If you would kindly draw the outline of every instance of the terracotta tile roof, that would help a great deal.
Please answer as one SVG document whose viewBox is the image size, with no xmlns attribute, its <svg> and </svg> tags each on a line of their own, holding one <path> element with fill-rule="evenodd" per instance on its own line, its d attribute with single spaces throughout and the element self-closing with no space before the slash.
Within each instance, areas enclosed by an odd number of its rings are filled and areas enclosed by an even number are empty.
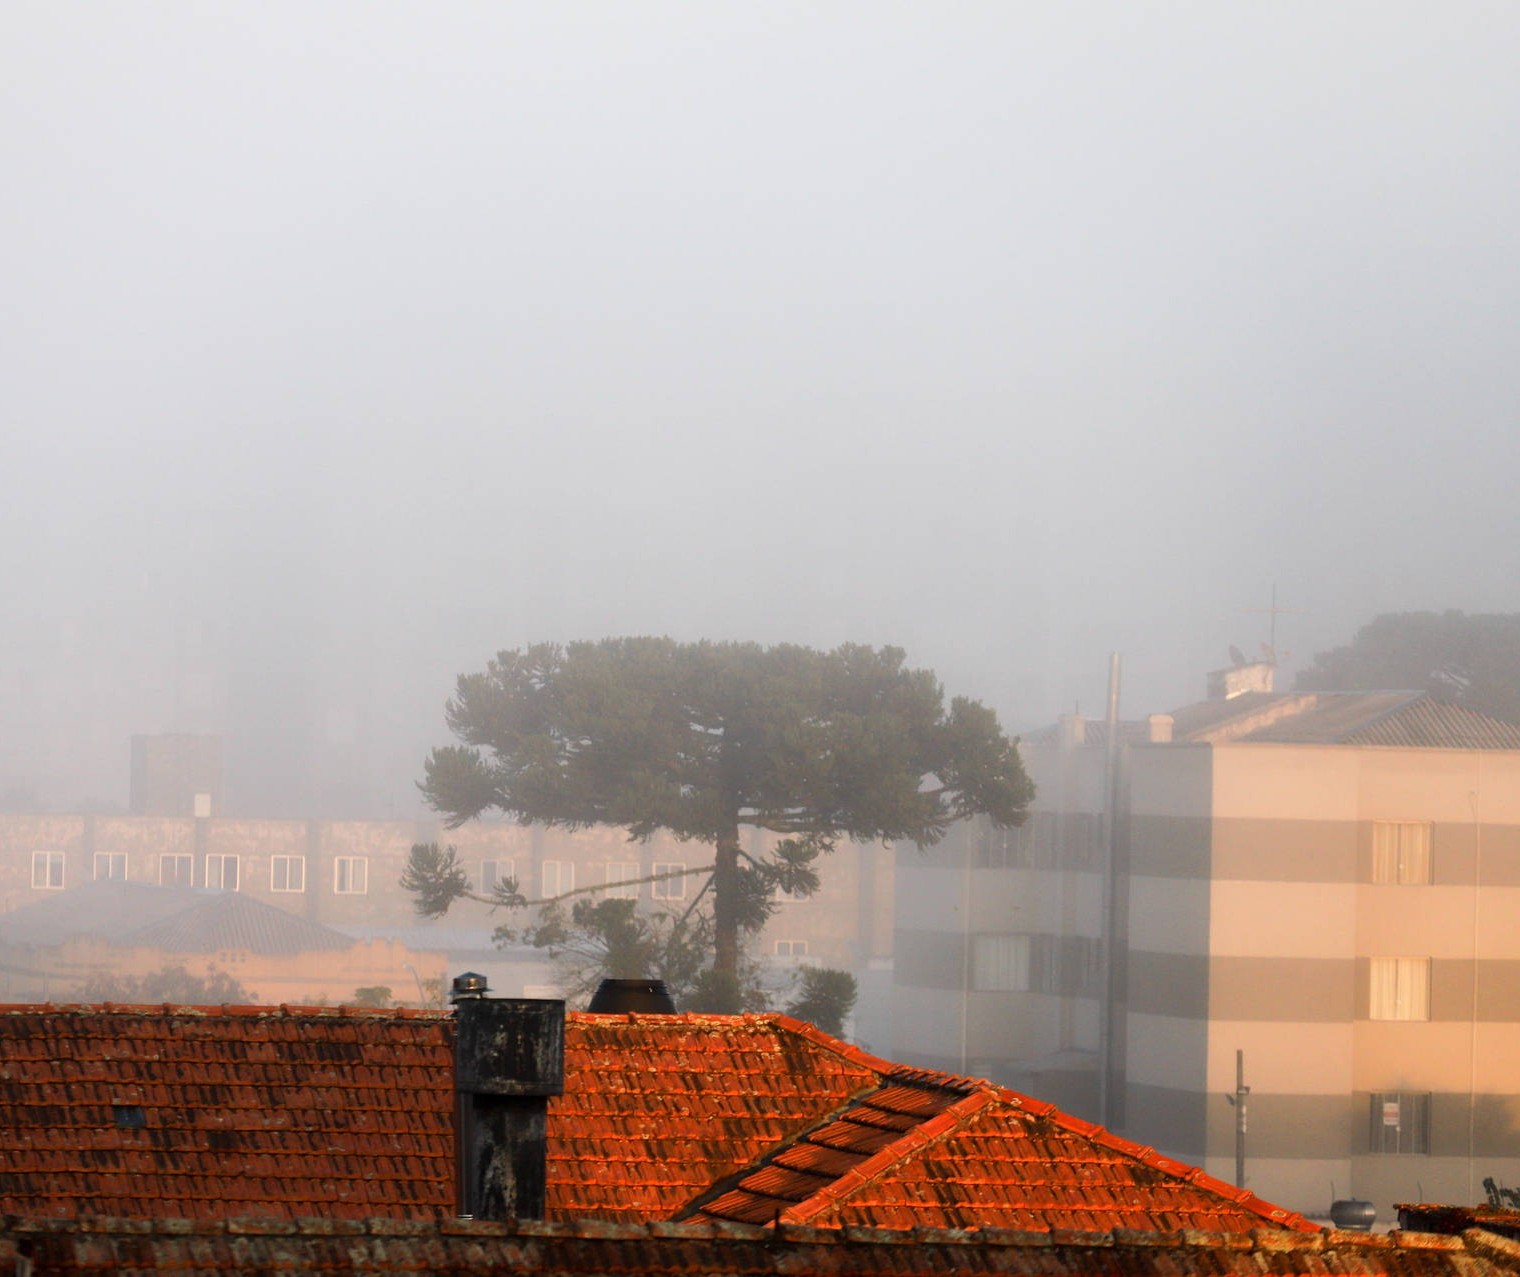
<svg viewBox="0 0 1520 1277">
<path fill-rule="evenodd" d="M 671 1217 L 710 1185 L 753 1163 L 780 1142 L 790 1140 L 879 1080 L 871 1058 L 804 1025 L 805 1032 L 789 1031 L 776 1016 L 591 1016 L 571 1013 L 567 1020 L 565 1093 L 550 1104 L 547 1208 L 551 1218 L 575 1215 L 631 1220 Z"/>
<path fill-rule="evenodd" d="M 1520 1242 L 1520 1209 L 1486 1204 L 1472 1207 L 1437 1204 L 1395 1203 L 1400 1228 L 1443 1234 L 1457 1234 L 1476 1228 Z"/>
<path fill-rule="evenodd" d="M 740 1225 L 567 1223 L 372 1220 L 48 1221 L 10 1218 L 0 1222 L 0 1271 L 10 1272 L 21 1255 L 50 1277 L 113 1273 L 319 1272 L 333 1274 L 559 1274 L 563 1277 L 660 1277 L 673 1273 L 790 1277 L 935 1277 L 972 1272 L 1030 1277 L 1256 1277 L 1268 1273 L 1288 1277 L 1511 1277 L 1520 1274 L 1520 1245 L 1474 1229 L 1458 1237 L 1400 1234 L 1258 1232 L 1253 1234 L 1094 1232 L 1054 1232 L 787 1228 L 779 1235 L 771 1229 Z"/>
<path fill-rule="evenodd" d="M 440 1016 L 414 1012 L 287 1011 L 270 1008 L 108 1008 L 0 1008 L 0 1212 L 49 1216 L 100 1214 L 139 1218 L 326 1215 L 437 1215 L 453 1210 L 452 1093 L 452 1034 Z"/>
<path fill-rule="evenodd" d="M 634 1223 L 682 1215 L 786 1223 L 936 1227 L 1310 1229 L 1308 1221 L 1039 1102 L 982 1081 L 892 1065 L 785 1016 L 571 1016 L 566 1025 L 565 1094 L 549 1104 L 548 1216 Z M 267 1008 L 90 1008 L 0 1007 L 0 1213 L 55 1216 L 437 1218 L 454 1211 L 452 1019 L 438 1013 Z"/>
<path fill-rule="evenodd" d="M 1308 1222 L 1186 1165 L 1161 1156 L 1041 1102 L 980 1080 L 951 1078 L 922 1070 L 897 1068 L 886 1074 L 886 1083 L 740 1178 L 732 1188 L 697 1206 L 698 1216 L 740 1222 L 848 1226 L 1046 1229 L 1249 1230 L 1267 1222 L 1307 1229 Z"/>
</svg>

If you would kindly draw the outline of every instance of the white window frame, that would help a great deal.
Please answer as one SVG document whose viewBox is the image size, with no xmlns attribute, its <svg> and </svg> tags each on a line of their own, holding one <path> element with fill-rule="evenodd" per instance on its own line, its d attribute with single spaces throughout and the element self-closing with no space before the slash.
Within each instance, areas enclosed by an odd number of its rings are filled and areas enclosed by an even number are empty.
<svg viewBox="0 0 1520 1277">
<path fill-rule="evenodd" d="M 575 862 L 570 860 L 546 859 L 540 863 L 540 895 L 542 899 L 548 899 L 565 894 L 575 889 Z"/>
<path fill-rule="evenodd" d="M 305 857 L 301 855 L 281 855 L 271 855 L 270 864 L 270 889 L 272 893 L 293 894 L 305 893 Z"/>
<path fill-rule="evenodd" d="M 32 866 L 31 885 L 33 890 L 62 890 L 65 885 L 65 853 L 61 851 L 47 850 L 34 850 L 32 854 Z"/>
<path fill-rule="evenodd" d="M 1405 821 L 1377 820 L 1372 822 L 1372 881 L 1376 884 L 1399 885 L 1429 885 L 1433 880 L 1433 823 L 1428 821 Z"/>
<path fill-rule="evenodd" d="M 204 883 L 207 888 L 217 890 L 238 891 L 240 883 L 240 858 L 238 854 L 222 853 L 211 853 L 206 856 Z M 230 870 L 231 886 L 227 885 Z"/>
<path fill-rule="evenodd" d="M 480 893 L 484 895 L 494 895 L 498 885 L 515 877 L 515 862 L 510 859 L 483 859 L 480 863 L 479 885 Z"/>
<path fill-rule="evenodd" d="M 1030 934 L 977 933 L 972 936 L 971 967 L 971 987 L 974 991 L 1027 992 L 1032 989 L 1033 961 L 1033 938 Z"/>
<path fill-rule="evenodd" d="M 94 852 L 93 857 L 93 876 L 95 881 L 110 880 L 126 881 L 127 877 L 127 852 Z M 101 873 L 104 862 L 105 872 Z"/>
<path fill-rule="evenodd" d="M 609 861 L 604 863 L 604 881 L 606 888 L 603 894 L 606 899 L 639 899 L 641 885 L 638 880 L 643 876 L 639 862 L 629 862 Z"/>
<path fill-rule="evenodd" d="M 333 889 L 335 894 L 367 894 L 367 872 L 368 858 L 360 856 L 337 856 L 334 861 L 334 885 Z"/>
<path fill-rule="evenodd" d="M 777 939 L 773 945 L 773 952 L 775 956 L 783 958 L 800 958 L 809 956 L 809 942 L 804 939 Z"/>
<path fill-rule="evenodd" d="M 1428 957 L 1371 957 L 1369 961 L 1369 1019 L 1379 1021 L 1428 1021 L 1430 1017 L 1431 961 Z"/>
<path fill-rule="evenodd" d="M 687 877 L 681 876 L 650 882 L 652 900 L 679 901 L 686 899 L 687 891 Z M 686 870 L 689 866 L 684 862 L 652 862 L 651 867 L 651 874 L 656 875 Z"/>
<path fill-rule="evenodd" d="M 164 853 L 159 856 L 158 865 L 158 880 L 160 885 L 194 886 L 194 856 L 188 853 Z M 172 863 L 176 868 L 173 882 L 165 882 L 165 868 L 167 863 Z M 187 870 L 184 883 L 178 881 L 180 866 Z"/>
</svg>

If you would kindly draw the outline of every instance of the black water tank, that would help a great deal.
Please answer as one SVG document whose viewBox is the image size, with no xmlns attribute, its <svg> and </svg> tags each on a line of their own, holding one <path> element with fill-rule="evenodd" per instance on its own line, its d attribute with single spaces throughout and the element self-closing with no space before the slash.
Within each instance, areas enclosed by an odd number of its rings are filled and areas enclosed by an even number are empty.
<svg viewBox="0 0 1520 1277">
<path fill-rule="evenodd" d="M 676 1006 L 664 982 L 657 979 L 631 979 L 605 978 L 600 983 L 587 1009 L 593 1013 L 613 1013 L 676 1014 Z"/>
</svg>

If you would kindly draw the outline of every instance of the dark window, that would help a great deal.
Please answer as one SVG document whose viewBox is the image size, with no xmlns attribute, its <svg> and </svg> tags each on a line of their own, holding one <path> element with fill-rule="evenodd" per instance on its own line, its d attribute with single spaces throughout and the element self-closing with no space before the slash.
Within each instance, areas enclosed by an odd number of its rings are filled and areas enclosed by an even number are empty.
<svg viewBox="0 0 1520 1277">
<path fill-rule="evenodd" d="M 1431 1099 L 1430 1093 L 1399 1092 L 1395 1093 L 1371 1093 L 1370 1098 L 1369 1150 L 1373 1153 L 1394 1154 L 1428 1154 L 1430 1150 L 1430 1121 Z"/>
</svg>

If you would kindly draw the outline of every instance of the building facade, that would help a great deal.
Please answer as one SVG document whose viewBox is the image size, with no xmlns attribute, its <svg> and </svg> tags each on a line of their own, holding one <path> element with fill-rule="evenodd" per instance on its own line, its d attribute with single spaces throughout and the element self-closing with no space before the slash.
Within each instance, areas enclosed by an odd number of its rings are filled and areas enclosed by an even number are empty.
<svg viewBox="0 0 1520 1277">
<path fill-rule="evenodd" d="M 401 937 L 412 949 L 458 948 L 461 933 L 473 933 L 475 948 L 489 947 L 492 928 L 514 919 L 487 905 L 463 899 L 442 920 L 419 919 L 400 881 L 413 843 L 436 841 L 455 848 L 475 890 L 487 894 L 510 877 L 531 900 L 590 886 L 639 901 L 647 908 L 680 910 L 692 903 L 704 880 L 696 874 L 640 883 L 633 880 L 698 868 L 711 862 L 711 848 L 661 835 L 639 843 L 612 826 L 573 831 L 480 820 L 450 831 L 433 822 L 387 821 L 265 820 L 207 816 L 112 816 L 81 814 L 0 814 L 0 940 L 6 912 L 100 878 L 241 892 L 294 914 L 363 937 Z M 890 963 L 894 864 L 890 848 L 844 842 L 820 864 L 821 889 L 807 899 L 780 898 L 776 912 L 751 947 L 754 956 L 784 973 L 803 964 L 842 968 L 864 977 Z M 767 841 L 756 837 L 749 850 L 764 853 Z"/>
<path fill-rule="evenodd" d="M 960 1065 L 1045 1096 L 1232 1181 L 1242 1160 L 1247 1187 L 1297 1210 L 1323 1213 L 1334 1196 L 1371 1199 L 1388 1220 L 1394 1200 L 1478 1201 L 1484 1179 L 1520 1180 L 1520 729 L 1408 693 L 1280 695 L 1219 680 L 1209 701 L 1122 728 L 1111 851 L 1105 805 L 1109 767 L 1105 725 L 1070 719 L 1029 743 L 1025 758 L 1042 791 L 1026 827 L 1004 836 L 972 825 L 925 860 L 900 854 L 897 965 L 900 1058 Z"/>
</svg>

